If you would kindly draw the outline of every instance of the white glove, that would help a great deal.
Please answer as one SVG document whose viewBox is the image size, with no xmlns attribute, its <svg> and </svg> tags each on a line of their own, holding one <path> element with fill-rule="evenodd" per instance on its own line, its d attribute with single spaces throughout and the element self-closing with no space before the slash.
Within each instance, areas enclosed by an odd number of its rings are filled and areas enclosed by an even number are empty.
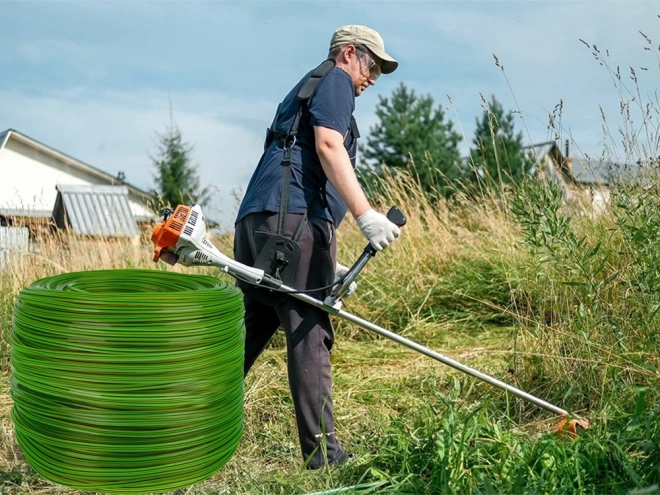
<svg viewBox="0 0 660 495">
<path fill-rule="evenodd" d="M 336 265 L 336 269 L 335 273 L 334 282 L 337 282 L 347 274 L 349 270 L 349 268 L 337 262 Z M 350 284 L 348 289 L 342 297 L 347 297 L 357 289 L 357 283 L 358 282 L 354 281 Z"/>
<path fill-rule="evenodd" d="M 398 226 L 390 221 L 386 216 L 372 209 L 370 209 L 356 219 L 357 224 L 374 249 L 380 251 L 384 249 L 400 235 L 400 230 Z"/>
</svg>

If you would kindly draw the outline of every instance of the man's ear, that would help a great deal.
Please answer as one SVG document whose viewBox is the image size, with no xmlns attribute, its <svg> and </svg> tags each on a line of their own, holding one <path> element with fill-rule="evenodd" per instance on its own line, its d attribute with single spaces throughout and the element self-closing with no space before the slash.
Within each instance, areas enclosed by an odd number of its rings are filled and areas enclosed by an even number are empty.
<svg viewBox="0 0 660 495">
<path fill-rule="evenodd" d="M 357 56 L 357 53 L 355 45 L 348 45 L 342 52 L 347 62 L 349 61 L 352 56 Z"/>
</svg>

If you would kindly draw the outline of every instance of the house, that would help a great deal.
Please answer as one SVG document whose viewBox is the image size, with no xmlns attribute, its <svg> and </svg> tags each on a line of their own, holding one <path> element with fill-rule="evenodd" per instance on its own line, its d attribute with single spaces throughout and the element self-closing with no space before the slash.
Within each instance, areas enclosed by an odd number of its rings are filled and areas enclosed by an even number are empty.
<svg viewBox="0 0 660 495">
<path fill-rule="evenodd" d="M 574 190 L 579 192 L 580 196 L 576 197 L 582 204 L 590 207 L 592 214 L 598 214 L 604 211 L 610 199 L 610 185 L 614 170 L 618 167 L 612 162 L 584 158 L 568 158 L 567 163 L 567 167 L 570 173 L 571 184 Z"/>
<path fill-rule="evenodd" d="M 594 159 L 586 157 L 570 157 L 569 152 L 568 140 L 563 154 L 556 142 L 552 141 L 524 148 L 529 156 L 535 159 L 537 165 L 533 173 L 538 176 L 553 181 L 559 186 L 566 202 L 580 206 L 589 216 L 596 216 L 604 211 L 610 199 L 610 189 L 613 183 L 620 180 L 634 180 L 640 171 L 640 164 L 621 165 L 614 162 L 601 159 Z"/>
<path fill-rule="evenodd" d="M 9 129 L 0 133 L 0 268 L 4 265 L 12 252 L 30 250 L 30 241 L 37 232 L 49 232 L 53 229 L 67 229 L 81 236 L 112 238 L 127 237 L 137 239 L 140 233 L 139 224 L 148 229 L 157 218 L 148 206 L 152 198 L 148 193 L 125 182 L 122 177 L 115 177 L 86 163 L 80 161 L 13 129 Z"/>
<path fill-rule="evenodd" d="M 13 129 L 0 132 L 0 225 L 9 226 L 16 224 L 27 225 L 49 224 L 53 222 L 56 204 L 60 197 L 60 216 L 66 211 L 69 215 L 69 224 L 62 220 L 56 225 L 61 228 L 71 227 L 75 232 L 85 235 L 94 235 L 95 227 L 99 235 L 108 235 L 112 232 L 116 235 L 133 235 L 136 229 L 130 228 L 125 231 L 103 227 L 99 223 L 108 218 L 109 214 L 122 216 L 120 223 L 152 222 L 155 217 L 148 207 L 151 198 L 149 193 L 124 182 L 121 177 L 116 177 L 67 155 Z M 88 213 L 87 221 L 96 222 L 98 227 L 87 226 L 80 231 L 81 222 L 70 224 L 71 216 L 84 211 Z M 127 205 L 128 211 L 123 207 Z"/>
</svg>

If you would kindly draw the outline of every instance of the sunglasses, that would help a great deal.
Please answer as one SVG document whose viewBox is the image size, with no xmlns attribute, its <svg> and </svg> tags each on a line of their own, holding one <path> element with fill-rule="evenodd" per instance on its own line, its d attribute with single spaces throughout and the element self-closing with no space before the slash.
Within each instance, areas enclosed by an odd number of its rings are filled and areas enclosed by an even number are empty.
<svg viewBox="0 0 660 495">
<path fill-rule="evenodd" d="M 380 67 L 369 54 L 369 51 L 365 47 L 357 46 L 356 49 L 358 53 L 358 59 L 361 66 L 363 56 L 369 60 L 367 65 L 369 73 L 369 77 L 374 80 L 379 78 L 382 72 Z"/>
</svg>

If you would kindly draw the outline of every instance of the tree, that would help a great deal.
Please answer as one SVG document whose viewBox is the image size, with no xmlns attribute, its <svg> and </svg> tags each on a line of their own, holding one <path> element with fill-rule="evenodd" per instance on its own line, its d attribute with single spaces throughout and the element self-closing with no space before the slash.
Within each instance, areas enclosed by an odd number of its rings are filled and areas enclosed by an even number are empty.
<svg viewBox="0 0 660 495">
<path fill-rule="evenodd" d="M 515 135 L 514 126 L 514 116 L 512 112 L 505 113 L 501 104 L 492 96 L 490 104 L 484 98 L 484 111 L 480 121 L 477 117 L 475 135 L 473 142 L 475 148 L 470 151 L 473 169 L 472 174 L 473 181 L 490 187 L 503 183 L 519 183 L 531 167 L 531 160 L 525 156 L 523 149 L 523 142 L 522 131 Z"/>
<path fill-rule="evenodd" d="M 157 157 L 150 157 L 156 170 L 155 180 L 156 188 L 152 193 L 155 203 L 159 207 L 175 207 L 180 204 L 190 204 L 195 203 L 203 205 L 209 201 L 209 188 L 200 189 L 200 182 L 197 168 L 192 162 L 192 146 L 184 142 L 179 128 L 171 123 L 164 134 L 158 134 Z"/>
<path fill-rule="evenodd" d="M 430 95 L 418 96 L 401 83 L 389 99 L 381 96 L 376 111 L 379 122 L 370 128 L 370 135 L 365 146 L 361 148 L 363 154 L 377 172 L 384 167 L 408 169 L 416 175 L 425 191 L 430 192 L 438 192 L 443 195 L 449 194 L 454 187 L 453 181 L 461 176 L 459 144 L 460 135 L 454 131 L 452 121 L 445 121 L 445 112 L 441 106 L 434 108 L 434 100 Z"/>
</svg>

